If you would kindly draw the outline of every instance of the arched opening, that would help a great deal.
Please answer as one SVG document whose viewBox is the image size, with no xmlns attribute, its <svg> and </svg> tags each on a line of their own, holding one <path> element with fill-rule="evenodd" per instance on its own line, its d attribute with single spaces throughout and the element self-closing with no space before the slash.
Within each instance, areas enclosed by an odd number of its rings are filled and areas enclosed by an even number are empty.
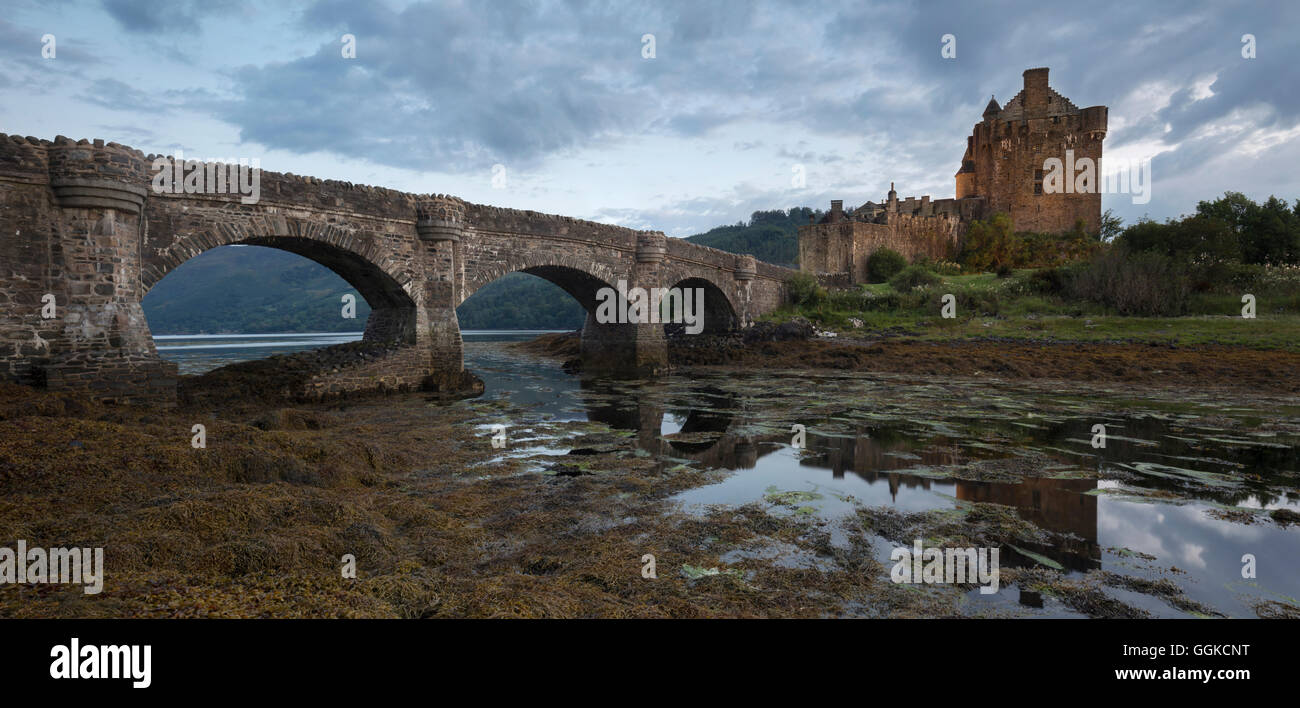
<svg viewBox="0 0 1300 708">
<path fill-rule="evenodd" d="M 478 288 L 457 307 L 457 317 L 463 334 L 479 331 L 572 331 L 582 328 L 591 301 L 595 299 L 595 293 L 604 283 L 590 276 L 571 269 L 544 266 L 510 272 Z"/>
<path fill-rule="evenodd" d="M 202 373 L 229 364 L 330 346 L 357 340 L 404 345 L 415 344 L 417 336 L 416 303 L 392 277 L 363 257 L 330 244 L 298 238 L 262 237 L 209 249 L 178 265 L 156 282 L 144 282 L 146 290 L 142 305 L 160 357 L 177 362 L 181 375 Z"/>
<path fill-rule="evenodd" d="M 510 388 L 515 375 L 509 371 L 519 365 L 508 354 L 504 355 L 499 343 L 530 341 L 545 333 L 554 333 L 540 342 L 545 352 L 565 364 L 583 358 L 592 314 L 596 306 L 598 291 L 608 286 L 604 280 L 576 268 L 556 265 L 538 265 L 525 267 L 498 274 L 486 283 L 468 283 L 469 294 L 457 307 L 466 368 L 481 373 L 490 392 L 496 382 Z"/>
<path fill-rule="evenodd" d="M 681 299 L 677 300 L 675 295 L 665 296 L 661 309 L 666 333 L 670 336 L 685 334 L 724 334 L 737 328 L 739 319 L 734 308 L 724 292 L 713 283 L 703 278 L 693 277 L 681 280 L 672 286 L 669 291 L 679 291 Z"/>
</svg>

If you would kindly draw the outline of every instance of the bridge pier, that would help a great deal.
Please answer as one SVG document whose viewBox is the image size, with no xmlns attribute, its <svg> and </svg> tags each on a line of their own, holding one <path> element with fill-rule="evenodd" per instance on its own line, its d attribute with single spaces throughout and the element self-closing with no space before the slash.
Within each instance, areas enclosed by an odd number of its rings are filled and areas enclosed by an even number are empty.
<svg viewBox="0 0 1300 708">
<path fill-rule="evenodd" d="M 35 346 L 32 376 L 50 390 L 83 392 L 105 401 L 168 404 L 175 403 L 177 366 L 159 358 L 143 313 L 140 287 L 141 251 L 148 180 L 147 164 L 137 152 L 117 145 L 60 138 L 47 147 L 49 186 L 54 198 L 46 213 L 26 224 L 45 231 L 44 248 L 31 259 L 13 265 L 16 271 L 30 270 L 30 284 L 40 283 L 36 301 L 14 314 L 30 324 Z"/>
<path fill-rule="evenodd" d="M 462 387 L 465 376 L 463 361 L 463 344 L 457 314 L 456 284 L 459 267 L 458 253 L 464 229 L 464 209 L 460 201 L 449 198 L 435 198 L 421 203 L 417 208 L 417 235 L 425 248 L 424 259 L 425 272 L 422 337 L 417 337 L 417 344 L 428 348 L 429 372 L 426 387 L 439 391 L 457 391 Z"/>
<path fill-rule="evenodd" d="M 617 376 L 652 377 L 668 371 L 667 345 L 662 323 L 654 322 L 606 323 L 598 322 L 597 309 L 589 309 L 582 333 L 582 363 L 584 372 L 603 373 Z M 666 255 L 665 235 L 661 232 L 643 231 L 637 234 L 635 258 L 631 275 L 627 283 L 628 290 L 639 287 L 648 292 L 663 287 L 662 265 Z M 658 312 L 659 301 L 651 299 L 650 308 Z"/>
</svg>

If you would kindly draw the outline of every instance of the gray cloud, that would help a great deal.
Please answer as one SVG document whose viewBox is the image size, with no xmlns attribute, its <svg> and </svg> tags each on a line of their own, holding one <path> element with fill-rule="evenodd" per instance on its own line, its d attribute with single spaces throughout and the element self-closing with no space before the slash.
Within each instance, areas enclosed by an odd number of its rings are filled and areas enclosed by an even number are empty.
<svg viewBox="0 0 1300 708">
<path fill-rule="evenodd" d="M 203 17 L 221 13 L 227 13 L 243 7 L 243 3 L 236 0 L 169 0 L 163 3 L 152 0 L 102 0 L 103 9 L 127 31 L 142 33 L 152 33 L 182 30 L 196 30 Z"/>
<path fill-rule="evenodd" d="M 71 92 L 93 106 L 124 111 L 193 110 L 231 124 L 244 140 L 303 155 L 324 150 L 339 157 L 425 171 L 476 173 L 497 162 L 533 172 L 579 151 L 634 145 L 647 137 L 723 139 L 752 156 L 822 165 L 831 180 L 803 202 L 818 207 L 832 196 L 853 203 L 879 198 L 893 178 L 902 193 L 947 196 L 969 130 L 992 93 L 1004 104 L 1020 89 L 1023 69 L 1050 65 L 1052 85 L 1080 106 L 1107 104 L 1113 108 L 1107 152 L 1152 141 L 1173 147 L 1157 161 L 1157 180 L 1167 173 L 1171 187 L 1146 208 L 1185 210 L 1197 173 L 1208 198 L 1225 188 L 1273 189 L 1250 175 L 1281 173 L 1290 144 L 1263 153 L 1255 170 L 1203 172 L 1261 130 L 1285 130 L 1300 124 L 1300 4 L 1197 2 L 1172 11 L 1126 0 L 1095 0 L 1082 7 L 1025 1 L 904 4 L 866 1 L 756 3 L 751 0 L 590 3 L 562 0 L 522 3 L 415 3 L 400 7 L 339 0 L 318 0 L 293 11 L 294 51 L 309 37 L 309 51 L 231 68 L 229 63 L 214 67 L 223 91 L 182 87 L 146 92 L 113 75 Z M 217 17 L 255 12 L 237 0 L 184 0 L 163 4 L 131 0 L 102 0 L 105 12 L 137 41 L 168 42 L 177 31 L 200 33 Z M 664 218 L 664 230 L 733 222 L 755 209 L 780 208 L 788 196 L 740 183 L 728 196 L 648 208 L 633 205 L 603 213 L 607 219 Z M 4 80 L 36 95 L 47 67 L 38 63 L 34 30 L 0 21 L 0 56 L 22 63 Z M 1167 105 L 1124 116 L 1120 109 L 1128 97 L 1149 95 L 1157 85 L 1173 92 Z M 59 44 L 72 62 L 63 72 L 89 71 L 76 43 Z M 1240 37 L 1247 32 L 1258 37 L 1258 58 L 1242 59 Z M 941 36 L 950 32 L 957 37 L 957 59 L 940 57 Z M 357 59 L 341 58 L 342 34 L 356 35 Z M 655 35 L 656 58 L 641 58 L 644 34 Z M 1194 83 L 1213 76 L 1209 97 L 1193 90 Z M 1233 117 L 1237 131 L 1206 132 Z M 853 178 L 854 165 L 871 166 L 871 177 Z M 1223 174 L 1234 174 L 1246 184 L 1219 185 Z M 743 136 L 724 132 L 744 124 Z M 189 44 L 176 43 L 181 59 Z"/>
</svg>

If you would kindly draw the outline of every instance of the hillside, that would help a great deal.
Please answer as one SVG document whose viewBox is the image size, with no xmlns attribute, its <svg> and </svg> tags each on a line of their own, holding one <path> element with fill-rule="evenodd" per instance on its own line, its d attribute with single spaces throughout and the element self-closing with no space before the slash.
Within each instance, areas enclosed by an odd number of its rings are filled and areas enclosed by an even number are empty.
<svg viewBox="0 0 1300 708">
<path fill-rule="evenodd" d="M 788 210 L 755 211 L 749 221 L 732 225 L 716 227 L 702 234 L 686 237 L 687 241 L 731 252 L 753 255 L 760 260 L 779 265 L 795 266 L 798 254 L 797 226 L 809 224 L 809 216 L 820 219 L 824 212 L 804 207 L 799 207 Z"/>
<path fill-rule="evenodd" d="M 309 332 L 361 331 L 369 314 L 369 307 L 354 289 L 329 269 L 305 258 L 282 250 L 255 246 L 229 246 L 210 250 L 184 263 L 159 282 L 144 298 L 143 306 L 153 334 Z M 342 296 L 347 293 L 356 296 L 356 319 L 342 318 Z"/>
</svg>

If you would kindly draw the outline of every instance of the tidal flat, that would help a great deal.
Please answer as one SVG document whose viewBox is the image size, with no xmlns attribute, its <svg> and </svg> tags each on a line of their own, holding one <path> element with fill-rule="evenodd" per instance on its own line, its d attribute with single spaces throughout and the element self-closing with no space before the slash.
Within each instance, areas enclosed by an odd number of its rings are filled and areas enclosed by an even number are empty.
<svg viewBox="0 0 1300 708">
<path fill-rule="evenodd" d="M 1221 387 L 822 370 L 698 366 L 652 382 L 587 379 L 562 372 L 559 362 L 491 342 L 468 342 L 465 361 L 487 384 L 482 397 L 449 402 L 414 393 L 327 403 L 203 402 L 173 410 L 107 406 L 18 386 L 0 386 L 0 543 L 105 548 L 103 592 L 87 596 L 77 586 L 17 585 L 0 588 L 0 616 L 21 617 L 1298 617 L 1300 608 L 1300 400 L 1293 392 Z M 986 596 L 973 584 L 897 584 L 890 580 L 891 551 L 920 539 L 928 546 L 999 548 L 1000 589 Z M 206 448 L 191 446 L 195 424 L 206 426 Z M 356 578 L 344 577 L 344 556 L 355 558 Z M 1105 447 L 1095 447 L 1096 425 L 1105 426 Z"/>
</svg>

